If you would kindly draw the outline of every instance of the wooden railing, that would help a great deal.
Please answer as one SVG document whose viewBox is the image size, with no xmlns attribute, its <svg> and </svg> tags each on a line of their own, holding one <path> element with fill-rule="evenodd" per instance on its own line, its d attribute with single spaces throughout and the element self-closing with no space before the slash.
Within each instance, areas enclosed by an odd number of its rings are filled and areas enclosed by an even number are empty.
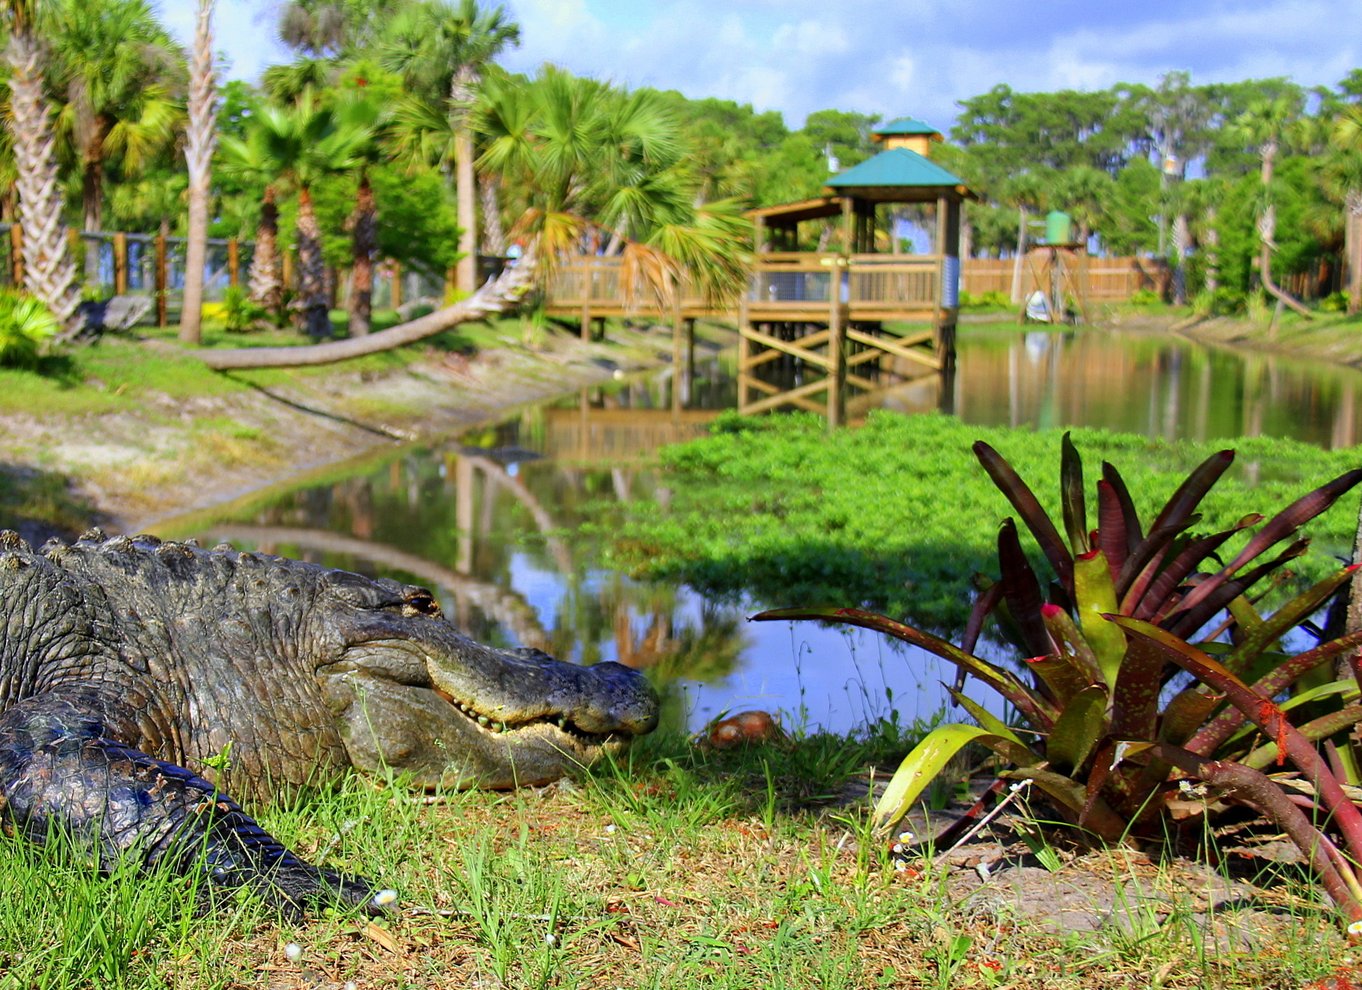
<svg viewBox="0 0 1362 990">
<path fill-rule="evenodd" d="M 643 277 L 625 278 L 623 259 L 618 257 L 574 256 L 562 260 L 552 268 L 547 289 L 548 304 L 555 310 L 580 311 L 601 316 L 616 312 L 659 313 L 663 307 L 654 288 Z M 703 295 L 683 280 L 680 286 L 679 301 L 682 311 L 688 313 L 705 310 L 709 307 Z"/>
</svg>

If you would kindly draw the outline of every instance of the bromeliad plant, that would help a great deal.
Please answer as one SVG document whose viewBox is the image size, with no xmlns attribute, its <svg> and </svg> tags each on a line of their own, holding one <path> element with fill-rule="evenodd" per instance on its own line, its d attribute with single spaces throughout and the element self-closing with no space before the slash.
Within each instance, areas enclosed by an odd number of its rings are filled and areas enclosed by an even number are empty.
<svg viewBox="0 0 1362 990">
<path fill-rule="evenodd" d="M 977 441 L 973 452 L 1027 527 L 1053 573 L 1047 593 L 1028 560 L 1012 518 L 1002 524 L 998 539 L 1000 579 L 981 588 L 959 647 L 912 626 L 857 608 L 792 608 L 762 612 L 756 620 L 815 619 L 863 626 L 916 645 L 956 665 L 961 675 L 951 695 L 977 722 L 938 727 L 904 760 L 875 811 L 878 826 L 894 825 L 952 756 L 972 741 L 988 747 L 1010 766 L 1001 777 L 1033 782 L 1065 817 L 1105 841 L 1165 835 L 1186 778 L 1202 780 L 1218 797 L 1251 805 L 1276 822 L 1302 848 L 1333 900 L 1354 920 L 1362 919 L 1362 887 L 1355 864 L 1362 863 L 1362 812 L 1343 794 L 1341 766 L 1330 766 L 1317 747 L 1362 719 L 1357 683 L 1325 676 L 1325 684 L 1306 686 L 1331 660 L 1356 659 L 1362 631 L 1342 635 L 1291 657 L 1280 650 L 1285 635 L 1304 623 L 1345 583 L 1354 568 L 1344 568 L 1264 616 L 1249 593 L 1307 548 L 1298 530 L 1362 480 L 1362 469 L 1349 472 L 1303 496 L 1268 521 L 1254 514 L 1223 531 L 1199 535 L 1197 508 L 1234 459 L 1231 450 L 1214 454 L 1188 476 L 1147 528 L 1142 525 L 1121 475 L 1106 462 L 1096 486 L 1095 529 L 1089 529 L 1081 460 L 1066 433 L 1062 445 L 1060 478 L 1063 536 L 1024 481 L 992 447 Z M 1022 676 L 974 652 L 985 621 L 991 614 L 1025 662 Z M 1017 714 L 1010 726 L 961 690 L 970 675 L 996 690 Z M 1289 794 L 1263 770 L 1289 760 L 1304 778 L 1308 794 Z M 1320 701 L 1331 710 L 1296 727 L 1287 712 Z M 1224 565 L 1219 554 L 1242 532 L 1250 535 Z M 1331 837 L 1340 835 L 1351 856 L 1345 857 Z"/>
</svg>

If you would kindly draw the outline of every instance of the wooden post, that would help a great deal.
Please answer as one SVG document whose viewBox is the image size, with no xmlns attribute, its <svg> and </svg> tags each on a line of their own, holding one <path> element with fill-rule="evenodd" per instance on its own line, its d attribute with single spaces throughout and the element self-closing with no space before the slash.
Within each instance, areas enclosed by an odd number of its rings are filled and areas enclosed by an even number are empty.
<svg viewBox="0 0 1362 990">
<path fill-rule="evenodd" d="M 238 238 L 234 236 L 229 238 L 227 243 L 229 286 L 236 287 L 240 285 L 240 247 Z"/>
<path fill-rule="evenodd" d="M 289 251 L 284 251 L 281 258 L 282 266 L 282 270 L 281 275 L 283 284 L 286 288 L 294 286 L 294 267 L 293 254 Z"/>
<path fill-rule="evenodd" d="M 583 256 L 584 271 L 583 282 L 583 290 L 580 319 L 580 338 L 584 341 L 590 341 L 592 328 L 591 305 L 595 279 L 595 268 L 591 256 Z"/>
<path fill-rule="evenodd" d="M 392 263 L 391 290 L 391 305 L 395 309 L 401 306 L 403 301 L 402 296 L 402 270 L 400 262 L 394 261 Z"/>
<path fill-rule="evenodd" d="M 113 234 L 114 295 L 124 295 L 127 290 L 128 253 L 127 235 L 122 232 Z"/>
<path fill-rule="evenodd" d="M 739 300 L 738 324 L 740 333 L 738 351 L 738 410 L 741 415 L 746 413 L 748 404 L 749 374 L 748 368 L 751 357 L 751 344 L 748 336 L 751 330 L 748 313 L 747 293 L 743 293 Z"/>
<path fill-rule="evenodd" d="M 23 288 L 25 276 L 23 256 L 23 238 L 21 225 L 17 222 L 10 225 L 10 233 L 11 269 L 13 285 L 17 290 Z"/>
<path fill-rule="evenodd" d="M 844 255 L 832 272 L 833 284 L 830 294 L 829 311 L 828 367 L 826 372 L 827 410 L 827 419 L 829 431 L 843 425 L 845 411 L 846 324 L 850 306 L 842 298 L 843 278 L 849 278 L 848 260 Z"/>
<path fill-rule="evenodd" d="M 168 325 L 168 262 L 167 237 L 164 223 L 157 235 L 155 242 L 155 292 L 157 316 L 157 326 L 163 328 Z"/>
<path fill-rule="evenodd" d="M 679 297 L 673 300 L 672 329 L 673 333 L 672 348 L 672 369 L 671 408 L 679 422 L 679 414 L 683 406 L 684 356 L 683 328 L 684 324 L 681 314 L 681 303 Z"/>
</svg>

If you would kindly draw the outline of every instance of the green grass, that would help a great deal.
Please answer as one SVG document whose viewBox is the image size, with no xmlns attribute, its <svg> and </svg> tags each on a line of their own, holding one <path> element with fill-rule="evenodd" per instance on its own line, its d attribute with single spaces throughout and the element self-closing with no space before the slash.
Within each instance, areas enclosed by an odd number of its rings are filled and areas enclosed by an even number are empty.
<svg viewBox="0 0 1362 990">
<path fill-rule="evenodd" d="M 963 626 L 971 596 L 970 576 L 978 571 L 995 577 L 995 537 L 1002 518 L 1016 514 L 989 481 L 970 450 L 974 439 L 985 439 L 1009 459 L 1057 519 L 1060 431 L 1024 431 L 968 425 L 942 415 L 905 416 L 874 412 L 863 427 L 829 433 L 817 417 L 721 418 L 713 435 L 662 451 L 663 483 L 671 496 L 666 509 L 645 500 L 628 504 L 623 522 L 610 522 L 610 562 L 646 579 L 688 583 L 708 594 L 728 597 L 746 591 L 770 605 L 868 605 L 939 629 Z M 1222 527 L 1255 510 L 1269 516 L 1321 483 L 1359 464 L 1358 450 L 1323 451 L 1309 445 L 1276 439 L 1245 438 L 1231 444 L 1175 443 L 1081 428 L 1072 434 L 1085 463 L 1089 500 L 1103 460 L 1112 461 L 1125 476 L 1142 517 L 1148 522 L 1190 469 L 1221 445 L 1238 449 L 1237 470 L 1216 486 L 1198 530 Z M 1357 521 L 1351 497 L 1308 528 L 1317 544 L 1296 569 L 1302 581 L 1321 576 L 1349 553 Z M 1243 480 L 1250 464 L 1259 479 L 1252 487 Z"/>
<path fill-rule="evenodd" d="M 98 876 L 71 849 L 40 849 L 0 837 L 6 896 L 0 904 L 0 988 L 178 988 L 198 990 L 247 986 L 516 987 L 934 987 L 1123 988 L 1162 986 L 1286 987 L 1332 970 L 1344 941 L 1325 911 L 1279 886 L 1263 894 L 1282 911 L 1254 952 L 1218 947 L 1195 895 L 1176 870 L 1129 854 L 1077 858 L 1053 874 L 1060 880 L 1095 874 L 1117 880 L 1143 905 L 1145 925 L 1092 932 L 1054 932 L 1029 921 L 1003 898 L 963 900 L 975 874 L 926 859 L 897 870 L 885 846 L 867 835 L 865 802 L 839 806 L 785 800 L 798 778 L 838 741 L 798 738 L 789 745 L 715 753 L 674 735 L 651 737 L 621 764 L 604 766 L 568 785 L 506 794 L 475 792 L 439 796 L 434 800 L 356 778 L 338 790 L 265 811 L 264 823 L 302 854 L 373 878 L 402 892 L 396 914 L 379 922 L 324 911 L 302 925 L 283 924 L 250 898 L 227 899 L 205 918 L 194 918 L 194 885 L 173 877 Z"/>
</svg>

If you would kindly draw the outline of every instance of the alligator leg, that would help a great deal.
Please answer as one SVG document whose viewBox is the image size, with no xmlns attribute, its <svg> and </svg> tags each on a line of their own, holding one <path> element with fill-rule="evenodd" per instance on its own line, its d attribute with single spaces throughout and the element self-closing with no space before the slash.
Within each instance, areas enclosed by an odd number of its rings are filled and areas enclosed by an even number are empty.
<svg viewBox="0 0 1362 990">
<path fill-rule="evenodd" d="M 119 857 L 134 856 L 147 870 L 163 865 L 183 875 L 201 870 L 212 888 L 249 888 L 286 915 L 298 917 L 306 905 L 332 903 L 378 911 L 369 882 L 310 865 L 290 852 L 231 800 L 198 775 L 107 737 L 102 722 L 85 707 L 50 694 L 24 701 L 0 716 L 0 818 L 6 830 L 42 844 L 53 832 L 63 832 L 97 856 L 100 867 L 108 870 Z"/>
</svg>

